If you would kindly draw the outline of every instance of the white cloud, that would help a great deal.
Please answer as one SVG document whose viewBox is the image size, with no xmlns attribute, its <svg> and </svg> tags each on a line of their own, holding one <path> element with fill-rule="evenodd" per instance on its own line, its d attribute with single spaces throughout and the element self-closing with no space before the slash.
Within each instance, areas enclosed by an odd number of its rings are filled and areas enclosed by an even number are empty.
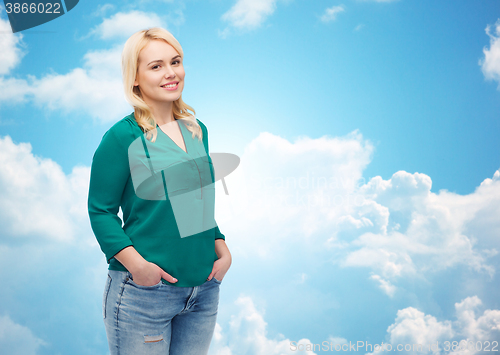
<svg viewBox="0 0 500 355">
<path fill-rule="evenodd" d="M 132 109 L 124 98 L 123 87 L 121 79 L 121 46 L 116 46 L 108 50 L 94 51 L 85 54 L 83 68 L 76 68 L 66 74 L 51 73 L 39 79 L 33 76 L 29 75 L 27 80 L 10 78 L 6 79 L 0 78 L 0 99 L 6 103 L 24 102 L 31 99 L 38 106 L 69 115 L 74 112 L 81 114 L 85 113 L 104 122 L 116 121 L 116 117 L 121 117 Z"/>
<path fill-rule="evenodd" d="M 328 22 L 336 20 L 337 14 L 344 12 L 345 12 L 345 7 L 342 3 L 342 5 L 335 6 L 325 9 L 324 13 L 322 14 L 320 18 L 322 22 Z"/>
<path fill-rule="evenodd" d="M 87 198 L 90 167 L 76 166 L 66 175 L 55 161 L 34 155 L 30 143 L 14 143 L 9 136 L 0 137 L 0 224 L 2 228 L 0 235 L 0 265 L 2 284 L 0 295 L 0 313 L 8 312 L 15 319 L 25 319 L 24 326 L 17 325 L 5 317 L 0 317 L 0 354 L 30 355 L 42 352 L 41 344 L 45 353 L 71 354 L 88 353 L 99 354 L 95 350 L 105 345 L 105 335 L 100 314 L 100 302 L 104 285 L 107 264 L 90 227 L 87 209 Z M 46 343 L 42 343 L 34 334 L 40 334 Z"/>
<path fill-rule="evenodd" d="M 26 51 L 23 51 L 21 47 L 25 47 L 22 41 L 23 35 L 21 34 L 13 34 L 11 27 L 8 20 L 4 20 L 0 17 L 0 49 L 1 47 L 0 56 L 0 75 L 4 75 L 9 74 L 9 72 L 19 64 L 22 58 L 26 53 Z M 0 5 L 0 14 L 4 11 L 4 7 Z"/>
<path fill-rule="evenodd" d="M 277 0 L 238 0 L 233 6 L 232 8 L 222 15 L 221 19 L 230 23 L 234 27 L 247 29 L 258 28 L 265 20 L 268 17 L 275 11 Z"/>
<path fill-rule="evenodd" d="M 52 110 L 62 111 L 66 114 L 73 112 L 87 112 L 92 116 L 105 122 L 114 121 L 123 114 L 130 111 L 130 106 L 125 99 L 121 79 L 121 46 L 116 46 L 109 50 L 89 52 L 85 55 L 83 68 L 76 68 L 66 74 L 50 74 L 40 79 L 33 79 L 32 83 L 33 89 L 34 103 Z"/>
<path fill-rule="evenodd" d="M 29 100 L 29 96 L 32 91 L 31 85 L 27 81 L 23 79 L 9 78 L 0 77 L 0 103 L 3 102 L 13 104 L 18 104 L 22 102 Z"/>
<path fill-rule="evenodd" d="M 431 315 L 426 315 L 422 312 L 412 307 L 408 307 L 397 312 L 397 317 L 394 324 L 388 327 L 387 331 L 390 336 L 390 343 L 394 345 L 401 344 L 431 344 L 437 340 L 450 339 L 454 336 L 450 320 L 441 322 Z"/>
<path fill-rule="evenodd" d="M 394 323 L 388 327 L 386 340 L 392 345 L 392 351 L 377 351 L 369 354 L 389 354 L 397 351 L 398 343 L 401 349 L 407 346 L 405 354 L 420 354 L 441 353 L 436 351 L 436 342 L 442 352 L 449 354 L 465 354 L 469 355 L 477 353 L 472 347 L 467 351 L 451 351 L 452 342 L 466 340 L 473 341 L 474 345 L 479 341 L 484 345 L 486 340 L 490 342 L 500 339 L 500 310 L 486 310 L 478 317 L 474 311 L 481 305 L 481 300 L 476 296 L 465 298 L 460 303 L 455 303 L 456 321 L 445 320 L 439 322 L 436 317 L 426 314 L 413 307 L 409 307 L 398 311 L 397 316 Z M 387 345 L 383 348 L 388 350 Z"/>
<path fill-rule="evenodd" d="M 309 339 L 291 340 L 279 333 L 277 339 L 271 339 L 267 337 L 267 324 L 264 319 L 263 312 L 257 310 L 251 297 L 245 296 L 241 296 L 234 302 L 239 308 L 238 313 L 231 316 L 227 333 L 217 324 L 209 355 L 231 355 L 241 354 L 264 355 L 273 355 L 295 354 L 300 346 L 304 348 L 312 343 Z M 315 355 L 314 351 L 301 351 L 300 354 Z"/>
<path fill-rule="evenodd" d="M 493 27 L 493 32 L 490 25 L 488 24 L 485 30 L 486 34 L 490 37 L 490 48 L 483 48 L 484 58 L 479 60 L 479 64 L 484 75 L 487 80 L 494 80 L 499 82 L 498 90 L 500 90 L 500 20 L 499 18 Z"/>
<path fill-rule="evenodd" d="M 148 13 L 135 10 L 127 13 L 119 12 L 106 19 L 100 24 L 91 30 L 89 34 L 90 35 L 94 34 L 98 36 L 102 39 L 115 39 L 113 38 L 125 39 L 129 37 L 134 33 L 140 30 L 152 27 L 159 26 L 165 28 L 166 26 L 162 19 L 155 13 Z"/>
<path fill-rule="evenodd" d="M 0 223 L 2 227 L 2 235 L 0 239 L 2 244 L 17 244 L 23 241 L 27 242 L 42 239 L 63 242 L 71 241 L 77 232 L 88 226 L 87 219 L 86 200 L 90 170 L 86 167 L 74 167 L 70 175 L 66 176 L 59 165 L 50 159 L 36 157 L 31 153 L 32 146 L 28 143 L 15 144 L 8 135 L 0 139 L 0 196 Z"/>
<path fill-rule="evenodd" d="M 379 287 L 390 297 L 392 298 L 394 295 L 396 291 L 396 287 L 393 285 L 388 281 L 379 276 L 379 275 L 374 274 L 370 276 L 370 280 L 371 279 L 377 282 L 378 282 Z"/>
<path fill-rule="evenodd" d="M 99 4 L 96 9 L 92 12 L 92 16 L 100 17 L 104 15 L 106 12 L 114 10 L 116 7 L 115 5 L 108 3 L 104 4 Z"/>
<path fill-rule="evenodd" d="M 477 248 L 478 238 L 486 239 L 472 225 L 480 210 L 483 222 L 485 215 L 489 217 L 487 226 L 479 226 L 480 231 L 487 229 L 499 230 L 499 221 L 494 216 L 500 203 L 500 182 L 496 179 L 488 179 L 471 194 L 463 196 L 442 190 L 437 194 L 430 192 L 431 184 L 430 177 L 420 173 L 411 174 L 401 171 L 396 173 L 387 181 L 376 176 L 358 190 L 366 200 L 361 206 L 352 206 L 345 218 L 350 217 L 359 222 L 352 228 L 346 228 L 341 224 L 339 233 L 352 234 L 358 229 L 358 237 L 350 244 L 351 248 L 341 265 L 370 267 L 379 277 L 392 282 L 403 276 L 423 277 L 426 273 L 443 270 L 462 263 L 476 271 L 492 275 L 496 270 L 486 261 L 490 257 L 496 255 L 500 245 L 498 241 L 494 242 L 492 235 L 486 248 Z M 360 216 L 373 221 L 373 227 L 366 223 L 360 223 Z"/>
<path fill-rule="evenodd" d="M 247 146 L 237 170 L 225 179 L 231 190 L 231 195 L 216 198 L 219 224 L 223 224 L 223 233 L 239 236 L 232 246 L 240 258 L 258 257 L 262 260 L 287 261 L 277 256 L 296 249 L 303 251 L 302 257 L 306 260 L 329 259 L 343 267 L 363 267 L 368 269 L 368 276 L 389 298 L 395 295 L 401 283 L 410 278 L 426 282 L 430 276 L 455 267 L 464 266 L 487 277 L 492 277 L 496 271 L 495 257 L 500 249 L 498 210 L 500 203 L 500 173 L 496 172 L 492 179 L 487 179 L 471 194 L 461 195 L 442 190 L 437 193 L 431 192 L 432 180 L 426 174 L 397 171 L 388 181 L 376 176 L 363 184 L 362 172 L 370 161 L 373 148 L 356 130 L 348 136 L 339 138 L 322 137 L 318 139 L 302 138 L 293 143 L 269 133 L 263 132 Z M 310 274 L 305 268 L 303 273 Z"/>
<path fill-rule="evenodd" d="M 246 146 L 239 168 L 225 179 L 231 190 L 231 195 L 215 199 L 221 204 L 216 207 L 218 221 L 223 224 L 225 219 L 231 218 L 239 236 L 236 247 L 244 256 L 250 251 L 264 258 L 272 258 L 291 243 L 303 243 L 305 239 L 316 238 L 320 247 L 324 242 L 324 233 L 330 234 L 336 223 L 336 217 L 341 215 L 348 197 L 354 194 L 357 183 L 362 177 L 362 171 L 369 162 L 373 149 L 371 143 L 363 138 L 356 130 L 345 137 L 335 138 L 322 137 L 318 139 L 300 137 L 293 143 L 265 131 Z M 231 203 L 224 206 L 223 200 Z M 241 233 L 242 228 L 248 232 Z M 245 218 L 237 218 L 238 214 Z"/>
<path fill-rule="evenodd" d="M 8 315 L 0 316 L 0 348 L 3 354 L 16 355 L 36 355 L 39 347 L 47 344 L 44 341 L 34 335 L 30 329 L 14 322 Z"/>
<path fill-rule="evenodd" d="M 500 340 L 500 310 L 495 310 L 487 309 L 478 317 L 476 314 L 477 309 L 482 305 L 482 301 L 477 296 L 473 296 L 465 299 L 455 305 L 457 316 L 456 326 L 459 330 L 460 336 L 464 339 L 473 339 L 476 341 L 487 341 Z"/>
</svg>

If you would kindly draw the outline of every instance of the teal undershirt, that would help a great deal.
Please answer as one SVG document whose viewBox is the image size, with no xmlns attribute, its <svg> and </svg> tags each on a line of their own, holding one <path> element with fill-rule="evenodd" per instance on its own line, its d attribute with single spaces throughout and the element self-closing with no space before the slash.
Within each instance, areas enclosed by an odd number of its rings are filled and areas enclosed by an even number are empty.
<svg viewBox="0 0 500 355">
<path fill-rule="evenodd" d="M 132 246 L 148 261 L 156 264 L 179 281 L 174 284 L 162 279 L 164 283 L 180 287 L 191 287 L 200 285 L 205 282 L 212 269 L 214 261 L 218 259 L 215 249 L 215 239 L 225 239 L 218 226 L 185 238 L 181 238 L 170 200 L 146 200 L 138 197 L 134 189 L 129 162 L 128 149 L 132 142 L 144 135 L 132 113 L 113 125 L 104 135 L 93 157 L 88 198 L 88 211 L 92 229 L 111 270 L 128 271 L 114 256 L 125 247 Z M 197 119 L 203 133 L 203 143 L 213 176 L 213 170 L 208 147 L 208 132 L 206 126 Z M 199 140 L 189 134 L 182 133 L 187 147 L 195 143 L 187 139 Z M 187 154 L 179 147 L 168 151 L 168 154 Z M 118 214 L 120 206 L 123 214 L 123 226 Z M 190 132 L 185 127 L 180 131 Z"/>
</svg>

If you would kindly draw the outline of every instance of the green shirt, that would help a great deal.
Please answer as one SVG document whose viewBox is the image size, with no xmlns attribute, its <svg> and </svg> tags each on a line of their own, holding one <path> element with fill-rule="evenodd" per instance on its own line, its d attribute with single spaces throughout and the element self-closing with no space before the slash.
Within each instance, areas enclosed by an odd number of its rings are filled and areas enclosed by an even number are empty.
<svg viewBox="0 0 500 355">
<path fill-rule="evenodd" d="M 178 279 L 174 286 L 189 287 L 201 285 L 212 271 L 214 261 L 218 259 L 215 249 L 215 239 L 225 239 L 213 217 L 213 204 L 215 196 L 213 164 L 209 155 L 207 127 L 197 119 L 203 133 L 202 143 L 187 128 L 183 120 L 177 120 L 184 140 L 187 152 L 183 150 L 159 128 L 156 142 L 148 141 L 132 113 L 113 125 L 104 135 L 93 157 L 88 198 L 88 211 L 92 229 L 109 265 L 110 270 L 128 271 L 114 256 L 125 247 L 133 246 L 143 258 L 158 265 L 169 274 Z M 117 215 L 121 206 L 124 223 Z"/>
</svg>

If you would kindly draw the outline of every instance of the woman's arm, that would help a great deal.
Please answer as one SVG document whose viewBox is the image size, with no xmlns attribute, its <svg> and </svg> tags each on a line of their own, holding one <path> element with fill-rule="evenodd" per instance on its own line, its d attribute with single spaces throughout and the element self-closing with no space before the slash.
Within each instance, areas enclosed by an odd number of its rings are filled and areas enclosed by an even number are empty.
<svg viewBox="0 0 500 355">
<path fill-rule="evenodd" d="M 110 262 L 114 255 L 124 248 L 133 244 L 129 237 L 122 228 L 122 221 L 117 215 L 119 211 L 121 197 L 130 173 L 128 162 L 127 150 L 113 131 L 106 132 L 94 154 L 92 161 L 88 196 L 88 212 L 92 229 L 108 263 Z"/>
<path fill-rule="evenodd" d="M 169 275 L 158 266 L 145 260 L 135 249 L 131 240 L 122 228 L 122 222 L 117 214 L 119 210 L 121 197 L 130 174 L 128 152 L 121 139 L 112 131 L 108 131 L 104 136 L 99 146 L 94 154 L 91 169 L 88 200 L 88 211 L 92 229 L 100 246 L 106 257 L 108 264 L 113 257 L 120 262 L 132 275 L 135 283 L 145 286 L 151 286 L 156 284 L 163 278 L 173 284 L 178 281 Z"/>
<path fill-rule="evenodd" d="M 215 239 L 215 250 L 217 255 L 219 259 L 215 261 L 212 271 L 209 276 L 207 280 L 211 280 L 212 277 L 214 277 L 221 282 L 230 267 L 232 262 L 232 258 L 229 250 L 224 239 Z"/>
</svg>

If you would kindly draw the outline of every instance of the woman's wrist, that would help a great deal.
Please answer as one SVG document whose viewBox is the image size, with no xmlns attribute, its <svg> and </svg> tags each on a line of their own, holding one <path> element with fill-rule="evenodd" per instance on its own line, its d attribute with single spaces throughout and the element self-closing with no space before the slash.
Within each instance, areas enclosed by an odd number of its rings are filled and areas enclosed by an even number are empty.
<svg viewBox="0 0 500 355">
<path fill-rule="evenodd" d="M 229 250 L 225 242 L 225 240 L 221 239 L 216 239 L 215 242 L 215 251 L 219 259 L 225 257 L 223 258 L 227 258 L 231 259 L 231 255 Z"/>
<path fill-rule="evenodd" d="M 140 272 L 147 266 L 148 262 L 137 252 L 133 246 L 128 246 L 120 251 L 114 256 L 130 273 L 135 274 L 138 272 Z"/>
</svg>

